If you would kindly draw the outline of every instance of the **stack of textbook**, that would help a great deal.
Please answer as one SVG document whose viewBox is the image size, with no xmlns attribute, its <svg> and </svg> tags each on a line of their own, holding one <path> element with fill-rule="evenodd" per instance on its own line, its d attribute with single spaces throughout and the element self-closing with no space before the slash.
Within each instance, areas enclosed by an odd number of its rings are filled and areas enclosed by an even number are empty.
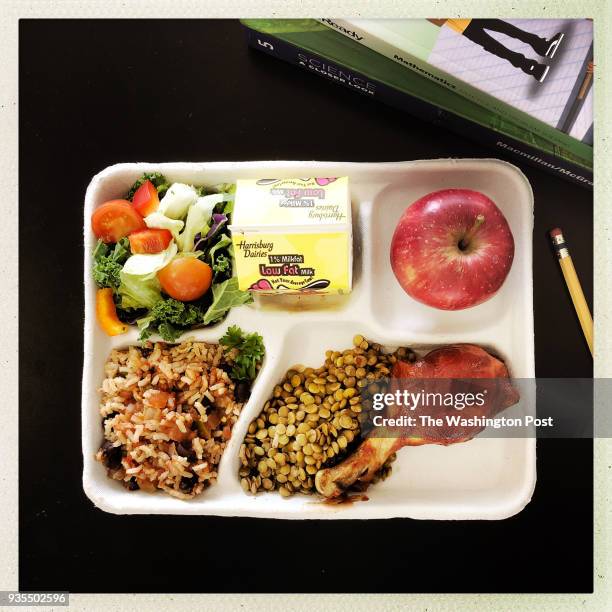
<svg viewBox="0 0 612 612">
<path fill-rule="evenodd" d="M 524 23 L 494 20 L 372 20 L 255 19 L 242 21 L 247 28 L 250 45 L 359 93 L 410 113 L 417 118 L 441 125 L 500 151 L 500 155 L 523 160 L 587 187 L 592 186 L 592 25 L 585 20 L 542 20 Z"/>
</svg>

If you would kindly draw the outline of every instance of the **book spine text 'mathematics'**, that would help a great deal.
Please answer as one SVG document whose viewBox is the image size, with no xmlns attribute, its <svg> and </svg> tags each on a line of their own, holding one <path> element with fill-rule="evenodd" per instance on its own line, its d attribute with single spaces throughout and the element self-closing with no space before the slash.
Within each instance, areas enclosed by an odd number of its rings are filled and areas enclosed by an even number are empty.
<svg viewBox="0 0 612 612">
<path fill-rule="evenodd" d="M 444 127 L 470 139 L 495 149 L 504 151 L 512 157 L 545 169 L 584 186 L 593 187 L 592 177 L 579 166 L 567 161 L 562 161 L 537 149 L 529 146 L 508 136 L 497 133 L 486 127 L 449 112 L 416 97 L 388 86 L 362 73 L 356 71 L 268 34 L 247 27 L 249 45 L 253 48 L 262 51 L 363 95 L 379 101 L 430 123 Z"/>
<path fill-rule="evenodd" d="M 430 64 L 425 57 L 419 57 L 419 45 L 410 45 L 415 52 L 411 53 L 406 49 L 401 49 L 398 45 L 360 27 L 355 20 L 330 19 L 318 19 L 323 24 L 349 38 L 423 76 L 477 104 L 482 106 L 518 125 L 561 147 L 571 150 L 581 148 L 581 143 L 564 133 L 519 109 L 514 107 L 491 95 L 482 91 Z M 412 41 L 404 41 L 407 46 Z M 420 51 L 422 56 L 425 51 Z"/>
</svg>

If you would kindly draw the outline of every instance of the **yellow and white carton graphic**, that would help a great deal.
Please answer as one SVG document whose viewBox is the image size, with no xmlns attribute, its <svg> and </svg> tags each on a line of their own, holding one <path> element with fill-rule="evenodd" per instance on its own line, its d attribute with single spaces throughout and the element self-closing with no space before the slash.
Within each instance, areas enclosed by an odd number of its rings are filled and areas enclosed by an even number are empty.
<svg viewBox="0 0 612 612">
<path fill-rule="evenodd" d="M 231 226 L 234 253 L 240 289 L 269 293 L 347 293 L 351 291 L 352 277 L 352 226 L 350 197 L 347 177 L 334 178 L 313 178 L 238 180 Z"/>
</svg>

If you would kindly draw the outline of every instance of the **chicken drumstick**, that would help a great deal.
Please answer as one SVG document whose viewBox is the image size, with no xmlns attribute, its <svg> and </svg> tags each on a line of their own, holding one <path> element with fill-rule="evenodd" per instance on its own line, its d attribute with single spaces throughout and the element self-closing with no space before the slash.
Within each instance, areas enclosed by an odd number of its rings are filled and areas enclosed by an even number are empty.
<svg viewBox="0 0 612 612">
<path fill-rule="evenodd" d="M 394 365 L 389 391 L 413 389 L 416 393 L 421 389 L 423 379 L 436 379 L 435 391 L 443 393 L 457 390 L 457 385 L 469 385 L 469 393 L 484 392 L 484 405 L 466 406 L 460 413 L 452 406 L 418 408 L 410 414 L 416 417 L 417 426 L 401 428 L 395 435 L 389 432 L 389 437 L 371 437 L 363 441 L 354 453 L 334 467 L 320 470 L 316 475 L 315 482 L 317 490 L 327 498 L 337 497 L 356 482 L 369 483 L 391 454 L 403 447 L 430 444 L 447 445 L 470 440 L 485 428 L 479 425 L 465 425 L 438 427 L 420 424 L 419 414 L 427 414 L 435 418 L 444 418 L 451 414 L 459 414 L 463 417 L 491 417 L 516 403 L 519 398 L 518 392 L 511 384 L 508 371 L 504 363 L 478 346 L 466 344 L 446 346 L 436 349 L 414 363 L 398 362 Z M 398 416 L 405 413 L 405 407 L 392 406 L 387 408 L 386 416 Z M 478 383 L 474 379 L 488 379 Z"/>
</svg>

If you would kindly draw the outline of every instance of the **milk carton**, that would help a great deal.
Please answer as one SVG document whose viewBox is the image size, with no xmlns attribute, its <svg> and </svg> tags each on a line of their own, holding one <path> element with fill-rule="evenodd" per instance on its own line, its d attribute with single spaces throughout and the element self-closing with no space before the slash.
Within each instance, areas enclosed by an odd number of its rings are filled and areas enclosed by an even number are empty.
<svg viewBox="0 0 612 612">
<path fill-rule="evenodd" d="M 240 289 L 269 293 L 300 293 L 309 292 L 345 294 L 351 291 L 352 277 L 352 227 L 350 198 L 347 177 L 333 178 L 313 178 L 238 180 L 231 229 L 237 273 Z"/>
</svg>

